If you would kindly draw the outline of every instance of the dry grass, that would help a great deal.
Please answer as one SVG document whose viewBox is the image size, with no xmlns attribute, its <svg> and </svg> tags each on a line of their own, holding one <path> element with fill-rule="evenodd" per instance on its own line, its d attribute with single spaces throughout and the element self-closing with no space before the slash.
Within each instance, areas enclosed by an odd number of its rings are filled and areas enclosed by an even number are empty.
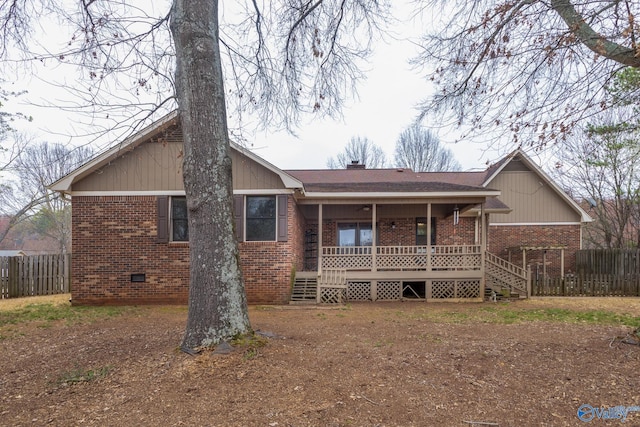
<svg viewBox="0 0 640 427">
<path fill-rule="evenodd" d="M 55 306 L 70 305 L 71 294 L 60 294 L 56 295 L 27 297 L 23 298 L 4 299 L 0 299 L 0 311 L 7 311 L 22 308 L 28 305 L 41 304 L 51 304 Z"/>
</svg>

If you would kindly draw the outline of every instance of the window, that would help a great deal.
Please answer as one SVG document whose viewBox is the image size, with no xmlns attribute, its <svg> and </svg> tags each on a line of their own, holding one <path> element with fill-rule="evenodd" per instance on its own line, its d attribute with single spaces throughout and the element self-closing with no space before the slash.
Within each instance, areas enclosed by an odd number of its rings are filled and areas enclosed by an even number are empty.
<svg viewBox="0 0 640 427">
<path fill-rule="evenodd" d="M 273 196 L 252 196 L 234 195 L 234 208 L 233 212 L 235 223 L 237 241 L 271 241 L 286 242 L 288 238 L 288 194 Z M 188 242 L 189 236 L 186 197 L 157 196 L 157 243 L 167 243 L 171 241 L 180 242 Z"/>
<path fill-rule="evenodd" d="M 246 241 L 276 241 L 276 198 L 272 196 L 246 196 Z"/>
<path fill-rule="evenodd" d="M 372 226 L 371 223 L 340 223 L 338 226 L 338 246 L 372 246 L 373 240 Z"/>
<path fill-rule="evenodd" d="M 171 197 L 171 233 L 172 241 L 189 241 L 188 224 L 186 198 L 184 197 Z"/>
<path fill-rule="evenodd" d="M 416 218 L 416 245 L 427 245 L 427 218 L 423 217 L 421 218 Z M 436 218 L 431 217 L 431 245 L 436 245 Z"/>
</svg>

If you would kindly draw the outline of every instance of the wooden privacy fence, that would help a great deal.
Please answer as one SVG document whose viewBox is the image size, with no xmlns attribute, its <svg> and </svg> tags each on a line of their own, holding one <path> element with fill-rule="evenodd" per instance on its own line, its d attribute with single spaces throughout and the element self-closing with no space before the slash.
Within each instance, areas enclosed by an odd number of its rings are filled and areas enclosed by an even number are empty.
<svg viewBox="0 0 640 427">
<path fill-rule="evenodd" d="M 532 294 L 535 296 L 640 296 L 640 275 L 627 276 L 623 276 L 608 274 L 581 274 L 576 276 L 566 276 L 563 278 L 547 278 L 541 277 L 532 279 Z"/>
<path fill-rule="evenodd" d="M 619 276 L 636 276 L 640 275 L 640 250 L 636 249 L 590 249 L 588 250 L 580 250 L 576 252 L 576 270 L 578 274 L 603 274 Z"/>
<path fill-rule="evenodd" d="M 70 270 L 71 254 L 60 254 L 58 255 L 42 255 L 7 257 L 0 257 L 0 299 L 41 295 L 49 295 L 70 292 Z"/>
</svg>

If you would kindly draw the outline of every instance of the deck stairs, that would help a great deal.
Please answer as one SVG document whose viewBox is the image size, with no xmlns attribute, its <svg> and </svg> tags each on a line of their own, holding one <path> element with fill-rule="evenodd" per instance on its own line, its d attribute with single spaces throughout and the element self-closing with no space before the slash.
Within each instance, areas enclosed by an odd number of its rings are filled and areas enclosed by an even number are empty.
<svg viewBox="0 0 640 427">
<path fill-rule="evenodd" d="M 522 268 L 503 259 L 498 257 L 490 252 L 486 252 L 485 275 L 486 280 L 485 289 L 485 299 L 519 299 L 528 297 L 528 272 Z"/>
<path fill-rule="evenodd" d="M 290 304 L 315 304 L 317 297 L 317 276 L 315 273 L 312 275 L 305 275 L 298 273 L 296 276 L 293 286 L 290 302 Z"/>
</svg>

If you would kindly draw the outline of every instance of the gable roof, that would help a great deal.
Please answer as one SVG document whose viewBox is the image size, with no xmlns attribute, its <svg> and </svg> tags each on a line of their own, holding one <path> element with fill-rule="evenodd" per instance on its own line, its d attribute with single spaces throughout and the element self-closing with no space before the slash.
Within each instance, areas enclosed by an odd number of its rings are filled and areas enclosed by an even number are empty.
<svg viewBox="0 0 640 427">
<path fill-rule="evenodd" d="M 518 158 L 544 181 L 574 210 L 579 214 L 583 223 L 592 221 L 591 217 L 574 201 L 539 167 L 521 150 L 516 150 L 481 172 L 415 172 L 410 169 L 397 168 L 387 169 L 367 169 L 281 170 L 253 152 L 231 141 L 231 148 L 241 154 L 279 176 L 286 188 L 299 190 L 303 198 L 376 197 L 400 198 L 405 197 L 484 197 L 487 201 L 485 208 L 497 213 L 508 213 L 511 209 L 495 197 L 500 195 L 500 191 L 489 188 L 491 183 L 509 163 Z M 144 142 L 179 124 L 178 112 L 174 111 L 114 146 L 50 185 L 51 190 L 70 194 L 73 184 L 137 147 Z"/>
<path fill-rule="evenodd" d="M 177 111 L 174 111 L 129 137 L 119 144 L 100 154 L 95 157 L 60 179 L 49 185 L 49 189 L 65 193 L 69 193 L 74 183 L 79 181 L 94 172 L 123 155 L 131 151 L 144 142 L 160 134 L 171 127 L 179 125 L 179 119 Z M 281 179 L 286 188 L 296 189 L 304 187 L 300 181 L 253 153 L 249 150 L 233 142 L 230 143 L 231 148 L 278 175 Z"/>
<path fill-rule="evenodd" d="M 503 158 L 495 164 L 489 167 L 485 172 L 485 178 L 482 184 L 484 186 L 490 185 L 497 175 L 507 167 L 507 165 L 516 159 L 518 159 L 541 179 L 580 216 L 582 222 L 592 222 L 593 220 L 589 214 L 551 179 L 548 174 L 543 171 L 525 152 L 520 149 L 516 149 L 511 153 Z"/>
</svg>

